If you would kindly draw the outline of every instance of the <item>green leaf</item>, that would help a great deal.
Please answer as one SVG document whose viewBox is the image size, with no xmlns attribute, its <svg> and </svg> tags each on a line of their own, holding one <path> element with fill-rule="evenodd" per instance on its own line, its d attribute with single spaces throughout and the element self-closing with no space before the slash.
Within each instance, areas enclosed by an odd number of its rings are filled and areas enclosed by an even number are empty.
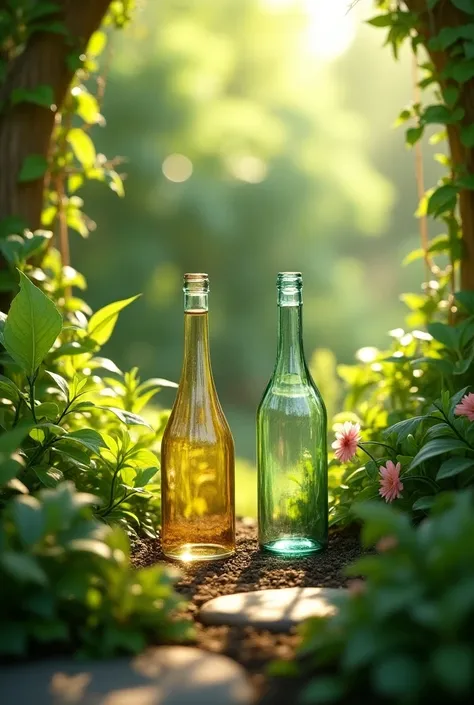
<svg viewBox="0 0 474 705">
<path fill-rule="evenodd" d="M 436 481 L 455 476 L 474 466 L 474 459 L 470 458 L 453 457 L 442 463 L 440 468 L 436 477 Z"/>
<path fill-rule="evenodd" d="M 21 539 L 27 546 L 31 546 L 42 538 L 45 528 L 45 522 L 41 504 L 36 498 L 29 495 L 17 497 L 12 504 L 12 515 L 16 525 L 17 530 Z"/>
<path fill-rule="evenodd" d="M 432 496 L 426 496 L 422 497 L 415 501 L 412 507 L 413 511 L 426 511 L 430 510 L 436 501 L 436 497 L 431 495 Z"/>
<path fill-rule="evenodd" d="M 401 653 L 388 656 L 385 659 L 377 661 L 373 669 L 373 685 L 374 689 L 377 694 L 391 698 L 398 702 L 405 698 L 409 698 L 418 689 L 421 679 L 420 669 L 416 661 L 414 661 L 411 655 Z"/>
<path fill-rule="evenodd" d="M 46 418 L 50 420 L 56 419 L 59 415 L 59 409 L 56 403 L 50 402 L 45 402 L 35 406 L 35 410 L 37 419 Z"/>
<path fill-rule="evenodd" d="M 401 421 L 393 425 L 384 431 L 384 435 L 397 434 L 398 438 L 398 443 L 402 442 L 405 439 L 411 434 L 414 434 L 419 425 L 425 420 L 425 416 L 417 416 L 412 418 Z"/>
<path fill-rule="evenodd" d="M 99 454 L 100 448 L 107 447 L 101 435 L 95 430 L 86 428 L 71 432 L 64 436 L 64 440 L 73 441 L 80 444 L 96 454 Z"/>
<path fill-rule="evenodd" d="M 315 705 L 315 703 L 329 703 L 340 702 L 343 698 L 345 690 L 343 680 L 334 676 L 319 676 L 316 680 L 312 680 L 304 689 L 300 701 L 301 705 Z"/>
<path fill-rule="evenodd" d="M 470 123 L 472 124 L 466 125 L 461 127 L 461 141 L 463 145 L 469 148 L 474 147 L 474 123 Z"/>
<path fill-rule="evenodd" d="M 363 520 L 364 524 L 362 531 L 362 538 L 365 545 L 373 545 L 381 538 L 388 535 L 392 535 L 396 537 L 401 541 L 410 542 L 414 539 L 414 530 L 411 525 L 408 515 L 401 512 L 378 501 L 371 502 L 355 503 L 352 507 L 352 511 L 355 516 Z"/>
<path fill-rule="evenodd" d="M 447 453 L 451 453 L 455 451 L 466 451 L 468 447 L 467 444 L 460 440 L 449 438 L 440 438 L 427 442 L 415 457 L 410 467 L 410 471 L 422 463 L 431 458 Z"/>
<path fill-rule="evenodd" d="M 459 335 L 457 329 L 451 326 L 438 322 L 434 322 L 427 325 L 427 332 L 435 339 L 440 342 L 448 348 L 454 350 L 458 348 L 459 344 Z"/>
<path fill-rule="evenodd" d="M 432 661 L 434 673 L 437 681 L 443 690 L 446 690 L 455 696 L 468 696 L 470 692 L 472 683 L 472 672 L 474 665 L 474 654 L 472 648 L 468 643 L 464 644 L 451 644 L 447 643 L 439 646 L 434 652 L 432 656 Z"/>
<path fill-rule="evenodd" d="M 406 255 L 402 262 L 402 266 L 406 266 L 411 263 L 418 260 L 423 258 L 425 254 L 424 250 L 420 248 L 420 249 L 413 250 Z"/>
<path fill-rule="evenodd" d="M 460 291 L 455 294 L 455 298 L 468 313 L 474 314 L 474 292 L 470 291 Z"/>
<path fill-rule="evenodd" d="M 444 234 L 438 236 L 431 241 L 428 250 L 431 253 L 442 253 L 449 252 L 451 248 L 451 243 L 448 234 Z"/>
<path fill-rule="evenodd" d="M 86 52 L 89 56 L 96 57 L 100 55 L 105 47 L 107 42 L 107 35 L 102 31 L 95 31 L 92 35 L 87 46 Z"/>
<path fill-rule="evenodd" d="M 458 190 L 454 186 L 447 184 L 436 189 L 431 195 L 428 201 L 427 210 L 427 214 L 437 216 L 449 211 L 453 211 L 456 207 Z"/>
<path fill-rule="evenodd" d="M 451 2 L 454 6 L 468 14 L 474 15 L 474 0 L 451 0 Z"/>
<path fill-rule="evenodd" d="M 43 292 L 34 285 L 27 276 L 20 272 L 20 292 L 14 299 L 11 305 L 4 331 L 4 341 L 5 347 L 11 356 L 26 372 L 28 376 L 32 378 L 62 329 L 62 317 L 54 305 Z"/>
<path fill-rule="evenodd" d="M 461 62 L 457 61 L 451 65 L 451 67 L 444 72 L 451 77 L 460 84 L 463 84 L 470 80 L 474 77 L 474 59 L 470 59 Z"/>
<path fill-rule="evenodd" d="M 393 22 L 393 13 L 386 13 L 388 14 L 379 15 L 367 20 L 367 23 L 373 26 L 378 27 L 387 27 L 392 26 Z"/>
<path fill-rule="evenodd" d="M 406 145 L 412 146 L 418 142 L 422 138 L 424 131 L 424 126 L 409 128 L 406 132 Z"/>
<path fill-rule="evenodd" d="M 455 27 L 443 27 L 439 32 L 437 36 L 430 40 L 430 47 L 436 51 L 444 51 L 445 50 L 460 39 L 470 39 L 473 35 L 473 25 L 460 25 Z"/>
<path fill-rule="evenodd" d="M 43 155 L 35 154 L 30 154 L 24 159 L 18 177 L 18 182 L 23 183 L 37 180 L 43 177 L 47 170 L 48 166 L 47 160 Z"/>
<path fill-rule="evenodd" d="M 101 118 L 99 106 L 97 99 L 87 91 L 83 90 L 77 95 L 75 97 L 77 101 L 77 106 L 76 113 L 88 124 L 96 124 Z"/>
<path fill-rule="evenodd" d="M 11 94 L 11 101 L 13 105 L 24 102 L 35 104 L 49 109 L 54 102 L 54 93 L 52 87 L 49 85 L 39 85 L 34 88 L 14 88 Z"/>
<path fill-rule="evenodd" d="M 117 172 L 113 170 L 109 170 L 106 172 L 109 180 L 109 185 L 110 189 L 116 193 L 120 197 L 124 197 L 125 193 L 123 182 L 121 178 Z"/>
<path fill-rule="evenodd" d="M 3 432 L 0 436 L 0 456 L 2 455 L 9 456 L 18 449 L 25 438 L 33 427 L 31 424 L 21 424 L 9 431 Z"/>
<path fill-rule="evenodd" d="M 24 466 L 22 462 L 13 458 L 10 458 L 0 462 L 0 487 L 7 485 L 11 482 L 10 481 L 17 477 L 17 476 L 20 471 Z"/>
<path fill-rule="evenodd" d="M 134 479 L 134 488 L 146 486 L 158 471 L 158 467 L 152 467 L 144 469 L 139 471 Z"/>
<path fill-rule="evenodd" d="M 122 422 L 128 426 L 135 425 L 142 425 L 152 429 L 149 423 L 139 415 L 118 408 L 112 407 L 97 407 L 111 412 L 119 418 Z"/>
<path fill-rule="evenodd" d="M 95 313 L 89 320 L 87 330 L 88 336 L 94 340 L 100 345 L 104 345 L 109 339 L 112 334 L 117 321 L 119 312 L 136 300 L 140 295 L 136 295 L 127 299 L 112 303 L 104 307 Z"/>
<path fill-rule="evenodd" d="M 63 473 L 57 468 L 46 468 L 39 466 L 41 467 L 33 467 L 34 471 L 38 478 L 45 487 L 54 488 L 64 479 Z"/>
<path fill-rule="evenodd" d="M 441 104 L 436 105 L 431 105 L 426 108 L 421 117 L 425 124 L 450 124 L 457 121 L 457 118 L 462 119 L 463 115 L 461 114 L 457 116 L 446 106 Z"/>
<path fill-rule="evenodd" d="M 96 157 L 96 153 L 94 145 L 89 135 L 79 128 L 74 128 L 67 133 L 67 139 L 77 159 L 85 168 L 92 167 L 95 162 Z"/>
<path fill-rule="evenodd" d="M 47 370 L 47 374 L 51 377 L 59 388 L 63 393 L 66 399 L 69 400 L 69 385 L 67 381 L 60 375 L 51 371 Z"/>
<path fill-rule="evenodd" d="M 42 585 L 46 585 L 48 581 L 47 576 L 39 565 L 35 558 L 26 554 L 11 552 L 4 552 L 0 557 L 0 562 L 4 568 L 12 577 L 20 582 L 32 582 Z"/>
<path fill-rule="evenodd" d="M 26 15 L 29 21 L 35 20 L 45 16 L 58 13 L 58 4 L 53 2 L 47 2 L 43 0 L 39 3 L 36 3 L 32 6 L 26 8 Z"/>
</svg>

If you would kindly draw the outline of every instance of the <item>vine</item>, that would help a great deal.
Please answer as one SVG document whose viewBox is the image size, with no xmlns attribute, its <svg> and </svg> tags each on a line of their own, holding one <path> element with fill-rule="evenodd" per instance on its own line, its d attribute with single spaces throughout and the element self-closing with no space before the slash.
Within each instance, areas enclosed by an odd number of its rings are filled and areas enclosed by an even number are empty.
<svg viewBox="0 0 474 705">
<path fill-rule="evenodd" d="M 418 147 L 428 128 L 434 125 L 443 126 L 428 140 L 434 146 L 447 140 L 449 157 L 442 153 L 435 154 L 435 159 L 446 167 L 447 172 L 434 187 L 421 194 L 417 215 L 421 218 L 430 217 L 445 224 L 446 232 L 430 240 L 426 236 L 426 229 L 422 229 L 422 247 L 409 254 L 405 261 L 410 262 L 424 257 L 435 285 L 424 287 L 428 298 L 439 297 L 439 288 L 448 293 L 436 304 L 453 314 L 457 312 L 454 296 L 457 290 L 474 290 L 474 33 L 474 0 L 377 0 L 376 6 L 383 12 L 370 20 L 368 24 L 388 30 L 386 44 L 390 45 L 396 59 L 403 44 L 410 43 L 416 64 L 418 96 L 399 115 L 398 124 L 409 124 L 406 131 L 406 142 L 409 147 Z M 433 262 L 441 255 L 447 256 L 448 264 L 443 268 Z M 427 95 L 434 96 L 435 103 L 423 100 Z"/>
</svg>

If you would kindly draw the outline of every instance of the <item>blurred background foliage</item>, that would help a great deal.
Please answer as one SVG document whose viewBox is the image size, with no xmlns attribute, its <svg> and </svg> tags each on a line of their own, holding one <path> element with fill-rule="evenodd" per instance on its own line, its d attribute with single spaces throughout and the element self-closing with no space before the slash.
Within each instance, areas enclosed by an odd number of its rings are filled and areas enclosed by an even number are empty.
<svg viewBox="0 0 474 705">
<path fill-rule="evenodd" d="M 304 277 L 305 346 L 315 378 L 327 402 L 330 416 L 338 410 L 340 392 L 335 363 L 351 363 L 358 347 L 387 345 L 387 331 L 403 322 L 405 308 L 398 298 L 403 291 L 420 291 L 422 260 L 401 269 L 402 258 L 418 244 L 418 225 L 413 216 L 417 203 L 413 154 L 405 149 L 403 132 L 390 130 L 400 110 L 412 97 L 411 61 L 407 54 L 398 65 L 381 45 L 381 35 L 363 23 L 373 12 L 372 2 L 363 1 L 347 14 L 347 0 L 151 0 L 140 4 L 132 25 L 113 35 L 102 59 L 106 87 L 103 111 L 107 118 L 107 130 L 92 129 L 98 151 L 124 156 L 126 199 L 87 184 L 81 191 L 90 216 L 100 224 L 91 244 L 74 237 L 72 262 L 88 279 L 91 308 L 144 291 L 143 297 L 123 317 L 105 352 L 124 368 L 139 365 L 144 377 L 157 375 L 178 381 L 182 359 L 182 274 L 186 271 L 209 271 L 211 282 L 211 336 L 213 367 L 220 398 L 233 429 L 242 481 L 254 480 L 254 413 L 274 364 L 276 341 L 275 274 L 280 270 L 302 270 Z M 436 181 L 436 165 L 426 160 L 426 183 Z M 165 390 L 159 401 L 168 407 L 173 401 L 172 390 Z M 254 512 L 252 491 L 240 511 Z"/>
</svg>

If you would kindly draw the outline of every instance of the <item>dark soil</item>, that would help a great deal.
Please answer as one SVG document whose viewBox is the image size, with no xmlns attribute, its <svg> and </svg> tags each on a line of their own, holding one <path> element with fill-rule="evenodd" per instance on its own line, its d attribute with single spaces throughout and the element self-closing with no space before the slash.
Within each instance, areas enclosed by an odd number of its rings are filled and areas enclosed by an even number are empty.
<svg viewBox="0 0 474 705">
<path fill-rule="evenodd" d="M 296 633 L 277 634 L 250 628 L 204 626 L 199 621 L 199 609 L 205 602 L 220 595 L 257 590 L 300 586 L 307 587 L 340 587 L 346 585 L 347 580 L 342 573 L 342 569 L 362 554 L 357 530 L 352 529 L 331 532 L 328 550 L 323 553 L 304 558 L 280 558 L 260 551 L 257 543 L 255 522 L 246 519 L 237 523 L 237 553 L 229 559 L 215 562 L 180 565 L 183 577 L 176 587 L 190 601 L 188 613 L 196 622 L 198 645 L 204 649 L 229 656 L 243 665 L 249 672 L 259 695 L 263 695 L 268 689 L 264 673 L 268 662 L 276 658 L 291 659 L 300 640 Z M 133 559 L 136 566 L 146 566 L 165 560 L 158 540 L 146 539 L 138 542 L 134 547 Z M 264 703 L 278 703 L 272 696 L 269 700 L 268 693 Z"/>
</svg>

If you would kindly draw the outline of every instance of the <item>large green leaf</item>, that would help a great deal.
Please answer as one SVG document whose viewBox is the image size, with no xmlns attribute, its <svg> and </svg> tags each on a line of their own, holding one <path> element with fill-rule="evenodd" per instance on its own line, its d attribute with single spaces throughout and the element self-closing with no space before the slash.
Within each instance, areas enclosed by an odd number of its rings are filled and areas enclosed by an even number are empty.
<svg viewBox="0 0 474 705">
<path fill-rule="evenodd" d="M 466 451 L 468 447 L 463 441 L 451 438 L 438 438 L 427 443 L 419 452 L 415 457 L 409 469 L 413 469 L 429 459 L 446 453 L 462 450 Z"/>
<path fill-rule="evenodd" d="M 11 356 L 26 372 L 28 376 L 33 377 L 36 371 L 61 331 L 62 327 L 62 318 L 52 301 L 31 282 L 27 276 L 20 272 L 20 291 L 12 302 L 4 329 L 4 344 L 6 349 Z"/>
<path fill-rule="evenodd" d="M 70 440 L 80 444 L 98 455 L 101 447 L 106 447 L 104 440 L 98 432 L 92 429 L 79 429 L 81 430 L 74 431 L 63 437 L 66 440 Z"/>
<path fill-rule="evenodd" d="M 20 537 L 27 546 L 33 545 L 42 537 L 45 529 L 45 521 L 44 516 L 40 502 L 34 497 L 27 495 L 16 498 L 12 505 L 12 513 Z"/>
<path fill-rule="evenodd" d="M 18 182 L 23 183 L 37 180 L 41 178 L 45 173 L 47 171 L 48 165 L 46 158 L 42 155 L 38 154 L 30 154 L 23 161 L 18 177 Z"/>
<path fill-rule="evenodd" d="M 457 457 L 450 458 L 444 462 L 442 464 L 437 475 L 436 479 L 439 480 L 455 476 L 461 473 L 465 470 L 474 467 L 474 458 L 464 458 L 455 456 Z"/>
<path fill-rule="evenodd" d="M 139 415 L 118 408 L 112 407 L 97 407 L 111 412 L 117 416 L 122 422 L 128 426 L 135 425 L 142 425 L 152 429 L 149 423 Z"/>
<path fill-rule="evenodd" d="M 119 312 L 137 299 L 139 295 L 130 298 L 112 303 L 99 310 L 90 318 L 87 331 L 90 338 L 91 338 L 101 345 L 105 344 L 111 336 L 117 321 Z"/>
<path fill-rule="evenodd" d="M 20 424 L 11 430 L 4 432 L 0 435 L 0 459 L 2 455 L 9 456 L 18 449 L 21 443 L 33 427 L 31 424 Z"/>
</svg>

